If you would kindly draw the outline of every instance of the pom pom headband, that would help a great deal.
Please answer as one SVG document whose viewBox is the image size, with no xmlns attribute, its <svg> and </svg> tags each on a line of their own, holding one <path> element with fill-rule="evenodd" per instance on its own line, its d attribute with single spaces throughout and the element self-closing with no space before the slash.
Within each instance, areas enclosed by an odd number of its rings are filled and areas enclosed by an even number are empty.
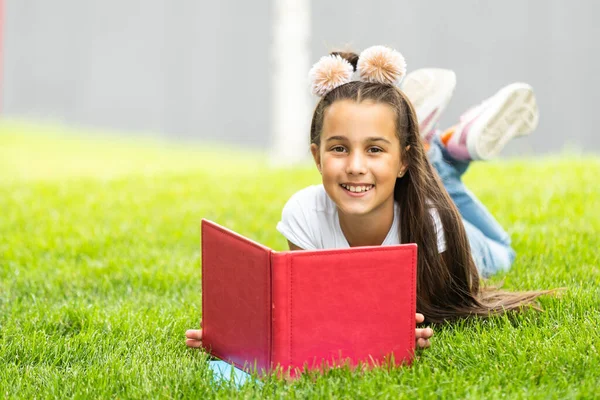
<svg viewBox="0 0 600 400">
<path fill-rule="evenodd" d="M 397 51 L 384 46 L 373 46 L 364 50 L 359 56 L 357 64 L 357 70 L 360 81 L 397 85 L 400 84 L 406 73 L 406 62 L 403 56 Z M 318 96 L 322 97 L 336 88 L 351 81 L 354 70 L 353 66 L 345 59 L 339 55 L 329 55 L 321 58 L 318 62 L 314 64 L 309 73 L 311 85 L 312 93 Z"/>
</svg>

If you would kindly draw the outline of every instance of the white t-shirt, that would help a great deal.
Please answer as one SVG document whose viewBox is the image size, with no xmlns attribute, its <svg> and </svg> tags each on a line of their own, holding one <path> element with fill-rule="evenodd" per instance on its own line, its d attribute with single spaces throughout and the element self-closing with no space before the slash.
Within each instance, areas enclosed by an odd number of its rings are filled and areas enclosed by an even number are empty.
<svg viewBox="0 0 600 400">
<path fill-rule="evenodd" d="M 350 246 L 341 229 L 336 205 L 327 194 L 322 184 L 307 187 L 297 192 L 291 197 L 283 208 L 281 221 L 277 225 L 277 230 L 281 233 L 292 243 L 305 250 L 320 249 L 346 248 Z M 393 223 L 382 245 L 391 245 L 400 244 L 399 229 L 399 205 L 395 202 Z M 437 235 L 438 251 L 441 253 L 446 250 L 446 244 L 443 232 L 443 228 L 436 209 L 431 209 L 431 213 L 434 219 Z"/>
</svg>

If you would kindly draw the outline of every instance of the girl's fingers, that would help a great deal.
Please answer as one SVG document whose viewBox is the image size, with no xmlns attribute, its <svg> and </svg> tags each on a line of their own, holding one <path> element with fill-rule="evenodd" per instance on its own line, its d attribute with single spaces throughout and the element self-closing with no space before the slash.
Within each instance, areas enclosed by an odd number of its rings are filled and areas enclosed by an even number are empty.
<svg viewBox="0 0 600 400">
<path fill-rule="evenodd" d="M 415 338 L 418 339 L 422 338 L 424 339 L 428 339 L 432 337 L 433 335 L 433 330 L 430 328 L 424 328 L 420 329 L 416 329 L 415 332 Z"/>
<path fill-rule="evenodd" d="M 431 341 L 427 340 L 433 336 L 433 330 L 430 328 L 425 328 L 421 329 L 416 329 L 415 332 L 416 343 L 417 347 L 422 348 L 426 348 L 430 347 L 430 342 Z M 191 329 L 186 331 L 186 346 L 193 348 L 198 348 L 202 347 L 202 330 L 195 330 Z"/>
<path fill-rule="evenodd" d="M 417 347 L 426 348 L 430 346 L 429 338 L 433 337 L 433 330 L 430 328 L 424 328 L 420 329 L 415 329 L 415 337 L 417 341 Z M 191 329 L 186 331 L 186 346 L 195 348 L 202 347 L 202 330 Z M 422 319 L 422 314 L 417 314 L 417 322 L 419 319 L 419 315 Z"/>
<path fill-rule="evenodd" d="M 424 322 L 424 315 L 420 313 L 416 313 L 416 322 L 417 324 L 420 323 Z"/>
<path fill-rule="evenodd" d="M 198 348 L 202 347 L 202 341 L 200 340 L 190 339 L 186 339 L 186 346 L 193 348 Z"/>
<path fill-rule="evenodd" d="M 201 340 L 202 338 L 202 330 L 199 330 L 191 329 L 186 331 L 186 338 L 191 339 L 197 340 Z"/>
</svg>

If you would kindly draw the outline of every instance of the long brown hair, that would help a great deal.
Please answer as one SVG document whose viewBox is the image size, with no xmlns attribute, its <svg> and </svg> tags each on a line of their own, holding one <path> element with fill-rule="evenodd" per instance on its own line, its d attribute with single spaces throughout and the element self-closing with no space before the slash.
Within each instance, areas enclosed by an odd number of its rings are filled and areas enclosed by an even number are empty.
<svg viewBox="0 0 600 400">
<path fill-rule="evenodd" d="M 395 181 L 394 198 L 400 207 L 400 243 L 416 243 L 418 247 L 417 288 L 417 311 L 424 314 L 429 322 L 441 322 L 469 316 L 485 316 L 501 314 L 510 310 L 518 310 L 525 306 L 535 306 L 535 298 L 549 291 L 521 292 L 510 292 L 481 287 L 479 275 L 471 254 L 469 242 L 459 213 L 428 159 L 420 137 L 417 119 L 413 107 L 402 91 L 395 86 L 386 84 L 352 81 L 336 88 L 323 97 L 317 105 L 312 118 L 310 140 L 319 147 L 325 111 L 333 103 L 340 100 L 351 100 L 359 103 L 366 100 L 388 105 L 394 110 L 396 117 L 396 133 L 400 141 L 401 158 L 408 165 L 405 175 Z M 436 209 L 444 229 L 446 249 L 442 254 L 438 252 L 436 229 L 430 208 Z M 356 68 L 357 55 L 352 53 L 335 53 L 345 58 Z"/>
</svg>

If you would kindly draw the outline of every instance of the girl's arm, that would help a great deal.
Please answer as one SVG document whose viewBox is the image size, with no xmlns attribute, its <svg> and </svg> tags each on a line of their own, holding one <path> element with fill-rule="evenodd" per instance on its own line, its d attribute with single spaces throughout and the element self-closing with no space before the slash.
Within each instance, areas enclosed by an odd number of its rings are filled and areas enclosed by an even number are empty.
<svg viewBox="0 0 600 400">
<path fill-rule="evenodd" d="M 289 249 L 292 251 L 303 250 L 303 249 L 297 246 L 288 240 Z"/>
</svg>

